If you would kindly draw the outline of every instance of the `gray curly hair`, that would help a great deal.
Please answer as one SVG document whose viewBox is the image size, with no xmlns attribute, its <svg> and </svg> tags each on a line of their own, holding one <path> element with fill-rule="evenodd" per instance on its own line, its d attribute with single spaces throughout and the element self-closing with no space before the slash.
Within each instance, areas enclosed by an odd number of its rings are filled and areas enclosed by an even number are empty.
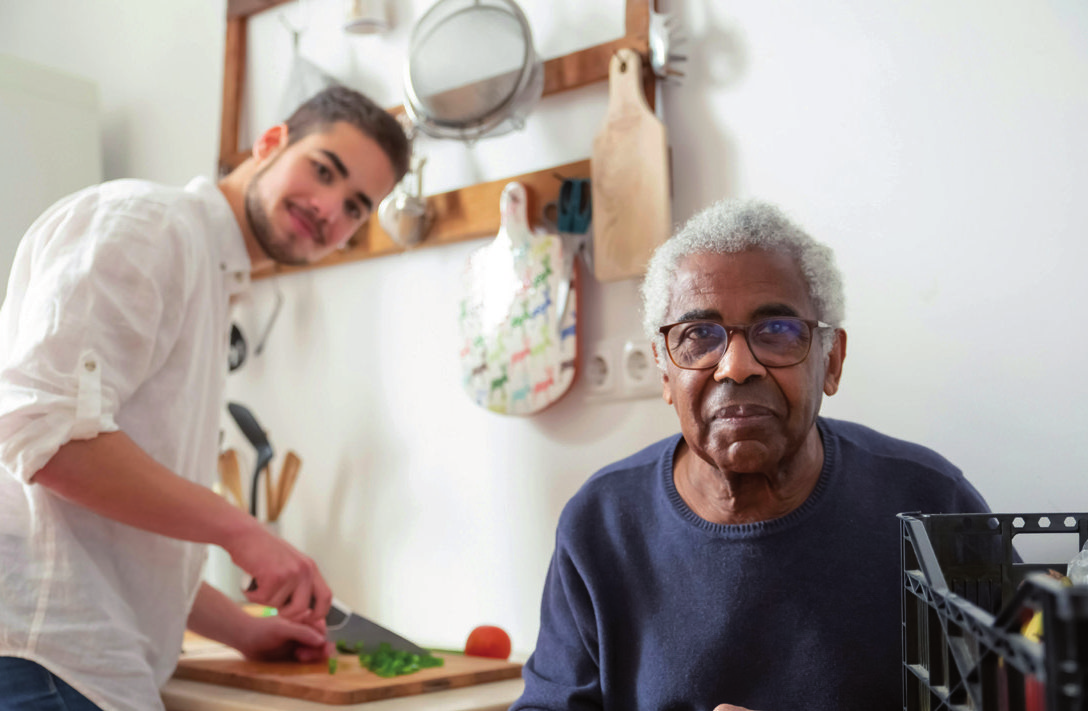
<svg viewBox="0 0 1088 711">
<path fill-rule="evenodd" d="M 835 264 L 832 249 L 814 239 L 788 220 L 777 207 L 757 200 L 722 200 L 691 217 L 675 235 L 657 248 L 649 263 L 641 289 L 643 304 L 643 328 L 648 338 L 655 343 L 659 354 L 665 353 L 664 339 L 657 329 L 664 325 L 679 262 L 689 255 L 704 252 L 727 254 L 754 248 L 786 252 L 794 257 L 807 283 L 809 294 L 817 311 L 817 319 L 840 328 L 844 317 L 845 302 L 841 276 Z M 825 358 L 833 343 L 833 331 L 825 329 L 822 333 L 822 349 Z M 665 362 L 659 358 L 658 365 L 664 370 Z"/>
</svg>

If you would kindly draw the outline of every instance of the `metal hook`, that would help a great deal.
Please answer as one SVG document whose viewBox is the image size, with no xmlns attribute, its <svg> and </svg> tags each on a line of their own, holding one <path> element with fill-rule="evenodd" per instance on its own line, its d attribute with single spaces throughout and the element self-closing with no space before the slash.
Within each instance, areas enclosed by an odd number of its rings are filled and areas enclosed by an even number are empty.
<svg viewBox="0 0 1088 711">
<path fill-rule="evenodd" d="M 255 349 L 255 355 L 260 355 L 264 348 L 273 325 L 276 320 L 284 301 L 284 297 L 279 285 L 278 280 L 275 283 L 275 291 L 276 301 L 272 312 L 263 330 L 258 343 Z"/>
<path fill-rule="evenodd" d="M 308 29 L 310 16 L 308 4 L 308 0 L 298 0 L 301 11 L 305 18 L 305 21 L 300 27 L 293 24 L 287 19 L 285 10 L 278 13 L 278 19 L 284 27 L 292 36 L 293 49 L 297 54 L 300 34 Z"/>
</svg>

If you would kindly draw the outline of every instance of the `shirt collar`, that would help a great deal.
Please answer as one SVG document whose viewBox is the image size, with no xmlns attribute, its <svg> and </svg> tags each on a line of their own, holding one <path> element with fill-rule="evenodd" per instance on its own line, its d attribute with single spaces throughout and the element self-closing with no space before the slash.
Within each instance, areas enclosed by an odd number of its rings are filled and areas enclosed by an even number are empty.
<svg viewBox="0 0 1088 711">
<path fill-rule="evenodd" d="M 247 252 L 243 235 L 227 199 L 213 182 L 203 177 L 196 177 L 186 185 L 185 190 L 200 196 L 205 204 L 215 241 L 219 247 L 219 267 L 223 277 L 225 288 L 232 295 L 248 290 L 252 265 Z"/>
</svg>

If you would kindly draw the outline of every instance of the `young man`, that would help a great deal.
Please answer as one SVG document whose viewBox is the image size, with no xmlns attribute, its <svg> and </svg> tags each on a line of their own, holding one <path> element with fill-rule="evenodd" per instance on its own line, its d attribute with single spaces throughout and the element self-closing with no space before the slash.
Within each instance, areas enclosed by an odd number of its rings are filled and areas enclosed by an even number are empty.
<svg viewBox="0 0 1088 711">
<path fill-rule="evenodd" d="M 238 648 L 249 658 L 317 660 L 328 654 L 323 623 L 332 595 L 314 562 L 212 491 L 227 362 L 230 299 L 248 286 L 248 273 L 274 263 L 314 263 L 346 243 L 407 170 L 408 144 L 393 117 L 359 93 L 338 86 L 322 92 L 258 138 L 250 158 L 216 185 L 198 177 L 182 190 L 135 180 L 110 181 L 60 200 L 31 226 L 17 252 L 0 318 L 0 631 L 0 709 L 160 709 L 159 688 L 174 670 L 185 627 Z M 256 584 L 248 599 L 280 609 L 278 617 L 252 618 L 200 578 L 205 547 L 196 543 L 221 545 Z"/>
</svg>

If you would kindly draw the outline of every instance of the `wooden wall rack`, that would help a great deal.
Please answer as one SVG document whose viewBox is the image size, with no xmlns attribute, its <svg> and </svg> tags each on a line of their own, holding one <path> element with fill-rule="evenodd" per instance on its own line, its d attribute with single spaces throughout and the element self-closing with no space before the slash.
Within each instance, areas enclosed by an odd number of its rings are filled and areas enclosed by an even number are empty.
<svg viewBox="0 0 1088 711">
<path fill-rule="evenodd" d="M 496 233 L 499 227 L 499 196 L 505 183 L 515 180 L 526 185 L 530 198 L 529 215 L 539 214 L 539 206 L 557 198 L 561 182 L 558 177 L 590 177 L 590 160 L 585 160 L 486 183 L 482 183 L 427 197 L 436 207 L 435 222 L 423 241 L 411 250 L 469 240 Z M 655 76 L 649 65 L 649 23 L 652 0 L 626 0 L 624 37 L 544 61 L 544 96 L 576 88 L 607 79 L 610 59 L 619 48 L 633 48 L 643 59 L 646 96 L 651 108 L 654 104 Z M 242 98 L 246 71 L 245 60 L 248 17 L 293 0 L 228 0 L 219 162 L 219 172 L 224 175 L 245 160 L 250 153 L 239 145 Z M 349 248 L 312 265 L 297 267 L 277 265 L 273 269 L 252 274 L 255 279 L 282 273 L 306 270 L 405 251 L 382 230 L 377 219 L 370 219 L 353 238 Z M 400 113 L 404 107 L 389 108 L 390 113 Z"/>
</svg>

